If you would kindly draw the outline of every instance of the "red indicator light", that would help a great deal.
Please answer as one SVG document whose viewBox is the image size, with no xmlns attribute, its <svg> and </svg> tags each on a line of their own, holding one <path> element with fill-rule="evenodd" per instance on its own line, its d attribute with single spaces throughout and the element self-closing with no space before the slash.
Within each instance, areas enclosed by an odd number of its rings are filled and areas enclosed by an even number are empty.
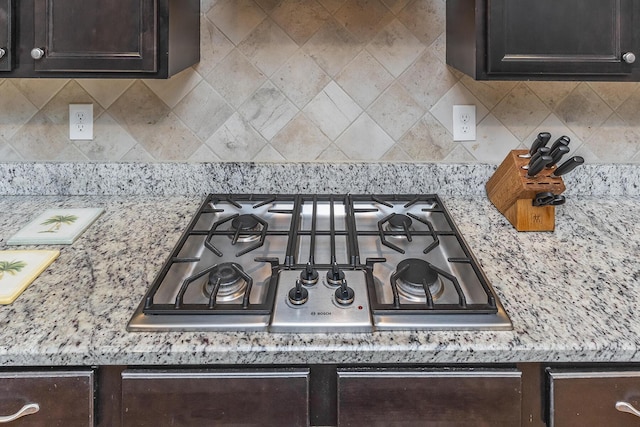
<svg viewBox="0 0 640 427">
<path fill-rule="evenodd" d="M 364 308 L 362 306 L 358 306 L 358 309 L 361 310 Z"/>
</svg>

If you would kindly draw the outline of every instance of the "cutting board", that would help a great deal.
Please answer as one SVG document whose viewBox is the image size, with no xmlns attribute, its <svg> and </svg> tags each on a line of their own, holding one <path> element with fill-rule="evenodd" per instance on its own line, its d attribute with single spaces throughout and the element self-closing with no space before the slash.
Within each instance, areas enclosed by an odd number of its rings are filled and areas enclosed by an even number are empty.
<svg viewBox="0 0 640 427">
<path fill-rule="evenodd" d="M 5 250 L 0 252 L 0 304 L 11 304 L 61 253 L 57 250 Z"/>
</svg>

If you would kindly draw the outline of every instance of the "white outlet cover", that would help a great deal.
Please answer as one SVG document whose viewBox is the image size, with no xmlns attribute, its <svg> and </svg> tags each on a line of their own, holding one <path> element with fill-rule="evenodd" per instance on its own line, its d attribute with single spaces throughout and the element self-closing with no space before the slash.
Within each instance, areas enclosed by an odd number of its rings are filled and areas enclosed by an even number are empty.
<svg viewBox="0 0 640 427">
<path fill-rule="evenodd" d="M 93 140 L 93 104 L 69 104 L 69 138 L 72 140 Z"/>
<path fill-rule="evenodd" d="M 472 141 L 476 140 L 476 105 L 453 105 L 453 141 Z"/>
</svg>

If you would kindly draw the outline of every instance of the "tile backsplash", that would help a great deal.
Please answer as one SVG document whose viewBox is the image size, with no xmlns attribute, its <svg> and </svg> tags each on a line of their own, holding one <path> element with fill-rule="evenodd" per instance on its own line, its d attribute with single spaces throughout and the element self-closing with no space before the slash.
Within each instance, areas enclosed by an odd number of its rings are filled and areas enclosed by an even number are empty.
<svg viewBox="0 0 640 427">
<path fill-rule="evenodd" d="M 445 0 L 201 0 L 201 62 L 168 80 L 0 79 L 0 161 L 144 162 L 163 161 L 209 162 L 230 161 L 282 162 L 319 161 L 500 162 L 509 150 L 528 146 L 539 131 L 549 131 L 555 136 L 570 135 L 573 153 L 583 155 L 588 162 L 640 163 L 640 83 L 554 82 L 476 82 L 445 64 Z M 94 103 L 94 141 L 69 141 L 68 137 L 68 103 Z M 474 103 L 477 107 L 477 141 L 457 143 L 452 138 L 452 105 Z"/>
</svg>

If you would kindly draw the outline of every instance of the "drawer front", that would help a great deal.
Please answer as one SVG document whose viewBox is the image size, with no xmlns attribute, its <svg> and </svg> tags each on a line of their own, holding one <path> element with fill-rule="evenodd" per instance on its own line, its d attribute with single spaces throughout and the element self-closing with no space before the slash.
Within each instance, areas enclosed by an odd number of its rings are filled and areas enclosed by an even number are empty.
<svg viewBox="0 0 640 427">
<path fill-rule="evenodd" d="M 123 426 L 141 427 L 180 426 L 223 426 L 227 425 L 258 426 L 307 426 L 309 422 L 309 369 L 293 369 L 289 370 L 250 370 L 244 371 L 202 370 L 125 370 L 122 375 L 122 416 Z"/>
<path fill-rule="evenodd" d="M 476 426 L 507 427 L 521 426 L 521 372 L 513 370 L 487 371 L 469 370 L 441 371 L 409 370 L 394 371 L 386 370 L 366 371 L 340 370 L 338 374 L 338 426 L 423 426 L 428 425 L 453 427 L 454 426 Z"/>
<path fill-rule="evenodd" d="M 32 414 L 21 417 L 7 424 L 13 426 L 58 426 L 62 427 L 93 426 L 94 402 L 94 375 L 92 371 L 54 371 L 0 372 L 0 416 L 7 416 L 18 413 L 25 405 L 38 404 L 38 411 Z"/>
<path fill-rule="evenodd" d="M 549 370 L 548 374 L 549 392 L 549 425 L 557 427 L 570 426 L 588 427 L 593 426 L 614 426 L 619 427 L 640 425 L 640 418 L 631 414 L 622 412 L 616 409 L 616 402 L 625 402 L 640 410 L 640 371 L 592 372 L 581 372 L 562 370 Z"/>
</svg>

